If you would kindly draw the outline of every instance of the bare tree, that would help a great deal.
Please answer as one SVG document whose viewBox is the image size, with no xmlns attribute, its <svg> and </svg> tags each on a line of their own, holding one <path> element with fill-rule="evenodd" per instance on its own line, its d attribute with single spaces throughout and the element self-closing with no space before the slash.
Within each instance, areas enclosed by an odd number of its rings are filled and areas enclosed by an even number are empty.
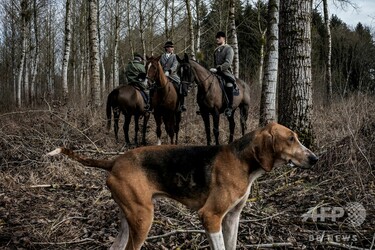
<svg viewBox="0 0 375 250">
<path fill-rule="evenodd" d="M 277 86 L 278 66 L 278 57 L 279 27 L 278 29 L 279 21 L 279 0 L 270 0 L 268 4 L 268 17 L 267 40 L 267 50 L 265 68 L 264 76 L 262 85 L 262 89 L 260 109 L 260 116 L 259 123 L 261 127 L 272 121 L 276 121 L 276 90 Z"/>
<path fill-rule="evenodd" d="M 285 0 L 280 2 L 280 57 L 283 63 L 279 64 L 280 68 L 279 94 L 278 99 L 279 122 L 294 130 L 299 132 L 301 140 L 308 146 L 313 145 L 312 110 L 313 106 L 312 101 L 312 85 L 311 62 L 311 22 L 312 0 Z"/>
<path fill-rule="evenodd" d="M 258 29 L 261 36 L 261 42 L 260 55 L 259 72 L 259 76 L 258 80 L 260 85 L 262 85 L 263 74 L 264 60 L 265 55 L 264 52 L 264 48 L 266 44 L 267 40 L 266 38 L 267 28 L 262 28 L 261 17 L 261 13 L 260 0 L 258 0 L 258 19 L 257 17 L 258 23 Z M 270 0 L 269 3 L 270 5 Z"/>
<path fill-rule="evenodd" d="M 38 9 L 37 0 L 33 0 L 33 11 L 34 17 L 33 15 L 34 27 L 34 45 L 32 45 L 32 50 L 34 51 L 31 64 L 31 73 L 30 90 L 30 94 L 31 102 L 33 103 L 35 102 L 36 92 L 36 83 L 35 85 L 39 62 L 40 58 L 40 54 L 39 31 L 38 13 Z"/>
<path fill-rule="evenodd" d="M 89 31 L 90 55 L 91 77 L 91 100 L 92 104 L 96 107 L 100 106 L 100 81 L 99 58 L 98 38 L 97 17 L 97 0 L 89 0 L 89 15 L 88 19 Z"/>
<path fill-rule="evenodd" d="M 201 12 L 200 7 L 201 9 L 201 4 L 200 0 L 195 0 L 196 14 L 196 35 L 197 33 L 196 40 L 196 54 L 198 55 L 200 54 L 201 50 Z M 198 57 L 198 62 L 199 60 L 199 56 Z"/>
<path fill-rule="evenodd" d="M 235 17 L 235 0 L 230 0 L 229 3 L 229 27 L 230 25 L 229 31 L 231 42 L 231 46 L 233 47 L 234 53 L 233 66 L 233 70 L 234 76 L 238 78 L 239 76 L 239 59 L 237 34 L 236 30 Z"/>
<path fill-rule="evenodd" d="M 113 87 L 120 85 L 119 84 L 119 61 L 118 48 L 119 40 L 120 24 L 119 7 L 120 1 L 118 0 L 116 0 L 115 9 L 115 19 L 114 38 L 113 65 Z"/>
<path fill-rule="evenodd" d="M 71 2 L 70 0 L 66 0 L 66 5 L 65 26 L 65 36 L 64 51 L 62 67 L 62 85 L 63 89 L 64 99 L 68 97 L 68 69 L 71 46 L 71 28 L 72 24 L 71 7 Z"/>
<path fill-rule="evenodd" d="M 26 39 L 27 41 L 26 35 L 28 16 L 29 15 L 28 11 L 28 1 L 26 0 L 21 0 L 20 18 L 21 20 L 21 56 L 19 66 L 17 85 L 17 94 L 16 98 L 17 106 L 21 108 L 22 102 L 22 82 L 24 71 L 25 60 L 26 54 Z"/>
<path fill-rule="evenodd" d="M 143 53 L 147 52 L 146 51 L 146 45 L 144 35 L 144 15 L 142 9 L 143 5 L 142 0 L 139 0 L 139 7 L 138 5 L 139 11 L 138 9 L 139 17 L 139 28 L 141 44 Z"/>
<path fill-rule="evenodd" d="M 332 47 L 331 30 L 330 25 L 329 12 L 327 0 L 323 0 L 323 5 L 324 19 L 326 30 L 326 41 L 325 45 L 327 50 L 326 61 L 326 84 L 327 90 L 326 103 L 329 105 L 331 103 L 332 95 L 332 71 L 331 67 Z"/>
<path fill-rule="evenodd" d="M 188 22 L 189 31 L 190 47 L 190 52 L 191 58 L 195 60 L 195 41 L 194 30 L 192 18 L 192 14 L 190 4 L 190 0 L 185 0 L 187 14 Z"/>
</svg>

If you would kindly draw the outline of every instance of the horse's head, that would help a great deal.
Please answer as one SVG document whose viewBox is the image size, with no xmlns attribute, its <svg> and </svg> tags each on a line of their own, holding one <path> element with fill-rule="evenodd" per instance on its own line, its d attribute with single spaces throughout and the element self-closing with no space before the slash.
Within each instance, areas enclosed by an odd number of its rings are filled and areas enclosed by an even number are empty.
<svg viewBox="0 0 375 250">
<path fill-rule="evenodd" d="M 185 84 L 190 88 L 192 84 L 194 81 L 194 75 L 189 59 L 188 55 L 185 52 L 183 60 L 182 58 L 181 60 L 178 55 L 176 56 L 179 63 L 179 66 L 178 73 L 180 77 L 181 81 L 181 83 Z"/>
<path fill-rule="evenodd" d="M 155 57 L 151 56 L 151 57 L 146 56 L 147 61 L 146 64 L 146 77 L 149 83 L 149 85 L 158 84 L 162 84 L 163 82 L 167 82 L 167 79 L 163 71 L 159 61 L 161 56 Z"/>
</svg>

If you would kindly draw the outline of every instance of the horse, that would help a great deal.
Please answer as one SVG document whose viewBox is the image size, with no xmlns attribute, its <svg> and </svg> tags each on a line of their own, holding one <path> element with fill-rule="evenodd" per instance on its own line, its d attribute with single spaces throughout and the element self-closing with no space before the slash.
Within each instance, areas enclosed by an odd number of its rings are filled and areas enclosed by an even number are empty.
<svg viewBox="0 0 375 250">
<path fill-rule="evenodd" d="M 108 95 L 107 100 L 106 108 L 107 120 L 107 130 L 110 131 L 112 117 L 111 116 L 111 112 L 113 109 L 114 121 L 114 126 L 115 138 L 117 143 L 119 142 L 118 135 L 119 126 L 118 125 L 120 115 L 122 112 L 125 118 L 123 127 L 125 138 L 125 142 L 124 147 L 131 145 L 129 138 L 129 127 L 131 120 L 132 116 L 134 116 L 135 126 L 135 132 L 134 143 L 137 147 L 138 145 L 139 118 L 143 115 L 142 145 L 146 145 L 146 136 L 147 124 L 150 116 L 149 112 L 145 111 L 145 103 L 141 93 L 139 89 L 132 85 L 121 85 L 116 88 Z"/>
<path fill-rule="evenodd" d="M 220 114 L 223 113 L 227 106 L 226 101 L 226 97 L 223 93 L 223 86 L 221 86 L 218 76 L 208 70 L 197 62 L 189 58 L 186 52 L 183 59 L 181 59 L 177 56 L 180 66 L 179 72 L 182 82 L 194 82 L 198 85 L 197 102 L 200 109 L 200 113 L 204 122 L 207 142 L 207 145 L 211 145 L 210 117 L 208 116 L 211 114 L 213 118 L 213 132 L 216 145 L 219 145 L 219 128 Z M 233 111 L 231 116 L 227 118 L 229 122 L 229 130 L 230 134 L 229 139 L 230 144 L 233 140 L 235 127 L 234 114 L 236 109 L 239 108 L 240 112 L 240 119 L 242 135 L 244 135 L 247 129 L 247 121 L 250 103 L 250 95 L 249 86 L 242 80 L 236 78 L 236 82 L 239 89 L 239 94 L 234 96 L 233 103 Z"/>
<path fill-rule="evenodd" d="M 180 128 L 181 116 L 181 112 L 178 108 L 179 104 L 179 100 L 178 93 L 175 86 L 171 81 L 164 73 L 161 65 L 159 61 L 161 57 L 150 57 L 146 56 L 147 61 L 146 66 L 147 78 L 152 89 L 151 94 L 151 106 L 154 110 L 153 114 L 156 122 L 157 145 L 161 145 L 161 125 L 164 121 L 165 129 L 170 139 L 170 144 L 178 144 L 178 133 Z M 175 136 L 175 142 L 173 140 Z"/>
</svg>

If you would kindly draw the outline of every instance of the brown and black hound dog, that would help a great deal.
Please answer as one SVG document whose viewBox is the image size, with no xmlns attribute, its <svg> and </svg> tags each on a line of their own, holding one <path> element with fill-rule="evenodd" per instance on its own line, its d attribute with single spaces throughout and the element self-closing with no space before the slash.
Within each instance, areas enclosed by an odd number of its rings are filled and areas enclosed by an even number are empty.
<svg viewBox="0 0 375 250">
<path fill-rule="evenodd" d="M 236 248 L 237 235 L 240 214 L 247 200 L 251 186 L 255 179 L 265 172 L 269 172 L 276 166 L 287 164 L 305 168 L 309 168 L 317 162 L 317 156 L 299 142 L 296 133 L 285 127 L 276 123 L 271 123 L 265 127 L 249 133 L 229 145 L 211 146 L 153 146 L 137 148 L 111 160 L 99 160 L 89 159 L 78 155 L 68 149 L 58 148 L 47 155 L 64 154 L 86 166 L 101 168 L 110 172 L 106 181 L 115 201 L 120 206 L 121 226 L 119 234 L 110 249 L 140 249 L 146 238 L 152 224 L 154 215 L 153 199 L 159 196 L 172 198 L 197 211 L 209 238 L 211 249 L 219 250 Z"/>
</svg>

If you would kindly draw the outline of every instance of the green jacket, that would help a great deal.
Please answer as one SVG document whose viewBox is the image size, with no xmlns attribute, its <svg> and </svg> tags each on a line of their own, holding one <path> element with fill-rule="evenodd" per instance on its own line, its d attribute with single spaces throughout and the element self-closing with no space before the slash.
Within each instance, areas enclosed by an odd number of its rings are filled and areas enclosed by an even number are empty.
<svg viewBox="0 0 375 250">
<path fill-rule="evenodd" d="M 138 77 L 140 73 L 146 73 L 145 67 L 143 63 L 137 60 L 132 60 L 134 61 L 129 62 L 126 68 L 126 76 L 128 84 L 134 84 L 136 85 L 144 88 L 143 83 L 143 82 L 139 80 L 139 77 Z"/>
</svg>

